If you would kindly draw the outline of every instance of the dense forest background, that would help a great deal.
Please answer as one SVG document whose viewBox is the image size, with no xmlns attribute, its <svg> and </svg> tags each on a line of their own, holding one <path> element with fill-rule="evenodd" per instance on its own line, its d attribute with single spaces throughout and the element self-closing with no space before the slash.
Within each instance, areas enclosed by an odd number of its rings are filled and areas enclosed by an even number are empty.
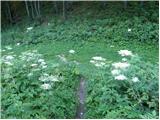
<svg viewBox="0 0 160 120">
<path fill-rule="evenodd" d="M 90 1 L 92 2 L 86 1 L 33 1 L 1 1 L 1 16 L 2 38 L 2 44 L 14 43 L 18 42 L 29 41 L 39 42 L 43 40 L 42 39 L 47 37 L 47 40 L 58 40 L 71 39 L 75 38 L 79 41 L 83 40 L 87 41 L 91 38 L 96 35 L 102 41 L 108 41 L 114 42 L 123 40 L 138 41 L 150 43 L 158 43 L 158 20 L 159 16 L 158 11 L 158 1 L 123 1 L 119 2 L 109 1 Z M 24 31 L 28 25 L 29 26 L 35 27 L 51 24 L 51 30 L 46 29 L 36 30 L 34 34 L 29 34 L 30 38 L 26 37 L 28 36 Z M 123 31 L 129 27 L 136 28 L 134 34 L 125 34 Z M 42 40 L 36 40 L 41 36 Z M 72 30 L 77 29 L 77 32 Z M 115 34 L 115 29 L 117 31 Z M 106 29 L 109 27 L 110 29 Z M 70 28 L 67 27 L 70 26 Z M 112 36 L 118 36 L 116 37 Z"/>
<path fill-rule="evenodd" d="M 94 1 L 91 2 L 87 1 L 60 1 L 45 1 L 47 2 L 39 1 L 2 1 L 1 4 L 1 12 L 2 26 L 4 26 L 10 24 L 15 24 L 25 19 L 26 18 L 31 21 L 37 21 L 41 23 L 45 21 L 50 18 L 54 18 L 58 15 L 59 17 L 60 15 L 62 20 L 70 19 L 73 15 L 74 17 L 74 11 L 86 10 L 86 14 L 88 12 L 87 8 L 93 9 L 97 14 L 92 14 L 92 18 L 103 12 L 105 12 L 104 16 L 105 18 L 105 14 L 109 14 L 109 12 L 105 11 L 107 8 L 116 7 L 117 9 L 114 14 L 121 15 L 122 11 L 126 12 L 132 16 L 134 15 L 139 16 L 143 15 L 143 16 L 149 18 L 147 19 L 156 22 L 158 22 L 158 13 L 154 12 L 156 11 L 155 9 L 159 10 L 158 9 L 158 1 L 139 1 L 135 2 L 131 1 L 118 2 L 114 2 L 100 1 L 102 2 Z M 76 14 L 76 16 L 80 15 L 81 14 Z M 113 5 L 119 5 L 117 6 L 111 6 Z"/>
</svg>

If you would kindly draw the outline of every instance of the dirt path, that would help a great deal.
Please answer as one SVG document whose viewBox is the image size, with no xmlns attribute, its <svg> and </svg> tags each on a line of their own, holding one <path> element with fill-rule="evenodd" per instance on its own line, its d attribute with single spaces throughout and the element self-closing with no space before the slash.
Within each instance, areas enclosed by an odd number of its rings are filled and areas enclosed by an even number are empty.
<svg viewBox="0 0 160 120">
<path fill-rule="evenodd" d="M 79 87 L 77 92 L 77 96 L 79 101 L 79 104 L 77 108 L 76 114 L 76 118 L 78 119 L 82 119 L 84 116 L 84 111 L 85 105 L 84 107 L 85 93 L 85 81 L 84 77 L 81 76 L 80 78 L 80 82 Z"/>
</svg>

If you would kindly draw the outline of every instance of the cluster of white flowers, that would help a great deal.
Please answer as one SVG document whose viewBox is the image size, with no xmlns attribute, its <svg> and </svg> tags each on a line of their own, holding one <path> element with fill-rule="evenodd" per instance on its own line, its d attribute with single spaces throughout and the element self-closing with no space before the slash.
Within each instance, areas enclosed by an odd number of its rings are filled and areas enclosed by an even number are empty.
<svg viewBox="0 0 160 120">
<path fill-rule="evenodd" d="M 12 50 L 13 49 L 9 46 L 4 47 L 8 50 Z"/>
<path fill-rule="evenodd" d="M 40 65 L 40 66 L 42 69 L 47 68 L 47 65 L 45 61 L 43 60 L 45 59 L 39 59 L 38 62 Z"/>
<path fill-rule="evenodd" d="M 139 78 L 137 77 L 133 77 L 132 80 L 134 82 L 139 82 Z"/>
<path fill-rule="evenodd" d="M 128 32 L 131 32 L 131 30 L 132 29 L 128 28 Z"/>
<path fill-rule="evenodd" d="M 131 65 L 129 63 L 125 62 L 116 62 L 118 63 L 113 63 L 112 66 L 116 69 L 125 69 L 129 67 Z"/>
<path fill-rule="evenodd" d="M 21 44 L 19 43 L 15 44 L 18 46 Z"/>
<path fill-rule="evenodd" d="M 115 76 L 116 81 L 117 80 L 126 80 L 127 78 L 125 75 L 121 74 L 117 76 Z"/>
<path fill-rule="evenodd" d="M 51 84 L 47 83 L 45 83 L 41 85 L 41 88 L 46 90 L 51 89 Z"/>
<path fill-rule="evenodd" d="M 37 53 L 37 50 L 32 50 L 34 51 L 26 51 L 21 53 L 23 54 L 19 56 L 21 60 L 24 60 L 28 62 L 35 61 L 36 61 L 40 58 L 41 58 L 42 55 Z"/>
<path fill-rule="evenodd" d="M 122 61 L 126 62 L 127 60 L 127 58 L 122 58 Z"/>
<path fill-rule="evenodd" d="M 132 56 L 133 55 L 131 51 L 127 50 L 119 50 L 118 53 L 122 56 Z"/>
<path fill-rule="evenodd" d="M 113 76 L 114 75 L 115 77 L 115 75 L 119 75 L 121 71 L 117 69 L 113 69 L 111 72 Z"/>
<path fill-rule="evenodd" d="M 14 56 L 12 55 L 6 55 L 2 56 L 1 60 L 2 58 L 2 63 L 6 64 L 7 65 L 12 66 L 14 61 Z"/>
<path fill-rule="evenodd" d="M 131 51 L 127 50 L 121 50 L 117 52 L 122 56 L 133 56 L 133 53 Z"/>
<path fill-rule="evenodd" d="M 114 77 L 116 80 L 127 80 L 128 78 L 122 73 L 127 72 L 127 68 L 128 68 L 132 65 L 126 61 L 128 61 L 127 58 L 122 58 L 122 62 L 113 63 L 112 66 L 113 67 L 111 71 L 111 73 Z M 125 50 L 121 50 L 117 52 L 122 56 L 129 56 L 133 57 L 134 56 L 131 51 Z M 134 82 L 138 82 L 139 81 L 138 77 L 133 77 L 130 79 Z"/>
<path fill-rule="evenodd" d="M 59 77 L 58 75 L 50 75 L 46 73 L 43 74 L 43 75 L 39 77 L 39 80 L 43 82 L 43 84 L 41 86 L 42 89 L 51 89 L 53 82 L 57 82 L 63 79 L 63 77 Z"/>
<path fill-rule="evenodd" d="M 34 28 L 32 27 L 28 27 L 27 30 L 28 33 L 30 31 Z"/>
<path fill-rule="evenodd" d="M 70 51 L 69 49 L 69 53 L 74 54 L 75 52 L 75 51 L 71 49 Z"/>
<path fill-rule="evenodd" d="M 44 74 L 38 79 L 41 81 L 45 82 L 49 82 L 53 81 L 54 82 L 59 81 L 59 77 L 57 75 L 53 76 L 55 75 L 49 75 L 45 73 L 46 74 Z"/>
<path fill-rule="evenodd" d="M 92 57 L 92 60 L 91 58 L 90 63 L 94 64 L 96 67 L 103 67 L 107 64 L 105 63 L 106 59 L 101 57 L 102 56 L 94 56 L 96 57 Z"/>
<path fill-rule="evenodd" d="M 35 50 L 31 51 L 27 51 L 22 53 L 19 57 L 23 62 L 24 60 L 27 65 L 22 65 L 25 67 L 29 65 L 35 70 L 33 71 L 37 71 L 38 70 L 47 68 L 47 65 L 44 59 L 42 59 L 42 54 L 40 54 L 36 51 L 38 50 Z"/>
</svg>

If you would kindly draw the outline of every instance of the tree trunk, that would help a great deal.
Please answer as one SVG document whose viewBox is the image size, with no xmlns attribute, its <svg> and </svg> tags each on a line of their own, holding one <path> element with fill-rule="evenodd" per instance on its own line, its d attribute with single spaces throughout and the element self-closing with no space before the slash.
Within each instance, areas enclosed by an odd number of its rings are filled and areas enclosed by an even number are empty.
<svg viewBox="0 0 160 120">
<path fill-rule="evenodd" d="M 63 1 L 63 20 L 66 20 L 66 3 L 67 2 Z"/>
<path fill-rule="evenodd" d="M 34 11 L 34 7 L 33 2 L 35 1 L 30 1 L 32 14 L 32 18 L 34 19 L 35 17 Z"/>
<path fill-rule="evenodd" d="M 128 8 L 127 7 L 127 0 L 125 0 L 124 3 L 124 9 Z"/>
<path fill-rule="evenodd" d="M 56 14 L 58 14 L 58 6 L 56 1 L 54 1 L 54 6 Z"/>
<path fill-rule="evenodd" d="M 40 7 L 40 1 L 36 1 L 39 3 L 37 3 L 38 7 L 38 12 L 39 16 L 41 16 Z"/>
<path fill-rule="evenodd" d="M 10 6 L 9 2 L 6 2 L 8 14 L 8 16 L 10 23 L 13 23 L 12 15 Z"/>
<path fill-rule="evenodd" d="M 29 8 L 27 1 L 25 1 L 25 5 L 28 17 L 31 18 Z"/>
<path fill-rule="evenodd" d="M 38 7 L 38 6 L 37 2 L 39 1 L 34 1 L 34 10 L 36 14 L 36 16 L 39 16 Z"/>
<path fill-rule="evenodd" d="M 140 3 L 141 7 L 143 8 L 143 1 L 141 0 Z"/>
</svg>

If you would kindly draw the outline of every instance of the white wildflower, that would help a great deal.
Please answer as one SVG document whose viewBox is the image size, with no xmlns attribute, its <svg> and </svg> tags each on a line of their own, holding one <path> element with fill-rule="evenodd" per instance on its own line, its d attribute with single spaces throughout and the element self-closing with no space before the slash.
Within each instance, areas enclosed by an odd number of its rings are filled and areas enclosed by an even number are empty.
<svg viewBox="0 0 160 120">
<path fill-rule="evenodd" d="M 114 45 L 110 45 L 111 48 L 115 46 Z"/>
<path fill-rule="evenodd" d="M 36 64 L 31 64 L 31 67 L 36 67 L 38 65 Z"/>
<path fill-rule="evenodd" d="M 58 78 L 58 76 L 54 76 L 52 75 L 50 76 L 49 77 L 50 81 L 55 81 L 53 82 L 59 81 Z"/>
<path fill-rule="evenodd" d="M 91 60 L 90 59 L 90 63 L 95 63 L 97 61 Z"/>
<path fill-rule="evenodd" d="M 121 50 L 117 52 L 122 56 L 133 56 L 132 52 L 128 50 Z"/>
<path fill-rule="evenodd" d="M 38 61 L 39 63 L 44 62 L 44 59 L 39 59 Z"/>
<path fill-rule="evenodd" d="M 74 54 L 76 52 L 73 50 L 69 50 L 69 53 Z"/>
<path fill-rule="evenodd" d="M 27 30 L 28 33 L 30 31 L 34 28 L 32 27 L 28 27 Z"/>
<path fill-rule="evenodd" d="M 91 58 L 94 60 L 101 61 L 105 61 L 107 59 L 100 57 L 102 56 L 96 56 Z"/>
<path fill-rule="evenodd" d="M 96 67 L 101 67 L 105 66 L 105 61 L 106 59 L 99 56 L 94 56 L 96 57 L 92 57 L 92 60 L 91 58 L 90 63 L 94 64 Z"/>
<path fill-rule="evenodd" d="M 133 77 L 132 80 L 134 82 L 138 82 L 139 81 L 138 77 Z"/>
<path fill-rule="evenodd" d="M 131 29 L 128 29 L 128 32 L 131 32 Z"/>
<path fill-rule="evenodd" d="M 127 77 L 121 74 L 122 75 L 115 76 L 115 79 L 118 80 L 126 80 L 127 78 Z"/>
<path fill-rule="evenodd" d="M 47 89 L 51 89 L 51 85 L 47 83 L 45 83 L 41 85 L 41 88 L 47 90 Z"/>
<path fill-rule="evenodd" d="M 7 57 L 6 55 L 6 60 L 10 60 L 14 59 L 14 57 L 10 55 L 8 55 Z"/>
<path fill-rule="evenodd" d="M 48 74 L 44 74 L 38 79 L 41 81 L 45 82 L 50 81 L 54 82 L 59 81 L 58 78 L 58 76 L 49 75 L 51 76 L 48 75 Z"/>
<path fill-rule="evenodd" d="M 18 46 L 21 44 L 19 43 L 15 44 Z"/>
<path fill-rule="evenodd" d="M 111 71 L 112 75 L 116 75 L 120 74 L 120 70 L 115 69 Z"/>
<path fill-rule="evenodd" d="M 13 49 L 9 46 L 4 47 L 8 50 L 12 50 Z"/>
<path fill-rule="evenodd" d="M 120 69 L 124 69 L 129 67 L 131 65 L 129 63 L 125 62 L 119 62 L 117 63 L 113 63 L 112 66 L 117 69 L 119 68 Z"/>
<path fill-rule="evenodd" d="M 100 63 L 95 63 L 95 66 L 98 67 L 102 67 L 106 64 L 103 62 L 98 62 Z"/>
<path fill-rule="evenodd" d="M 128 60 L 126 58 L 122 58 L 122 61 L 126 62 Z"/>
</svg>

